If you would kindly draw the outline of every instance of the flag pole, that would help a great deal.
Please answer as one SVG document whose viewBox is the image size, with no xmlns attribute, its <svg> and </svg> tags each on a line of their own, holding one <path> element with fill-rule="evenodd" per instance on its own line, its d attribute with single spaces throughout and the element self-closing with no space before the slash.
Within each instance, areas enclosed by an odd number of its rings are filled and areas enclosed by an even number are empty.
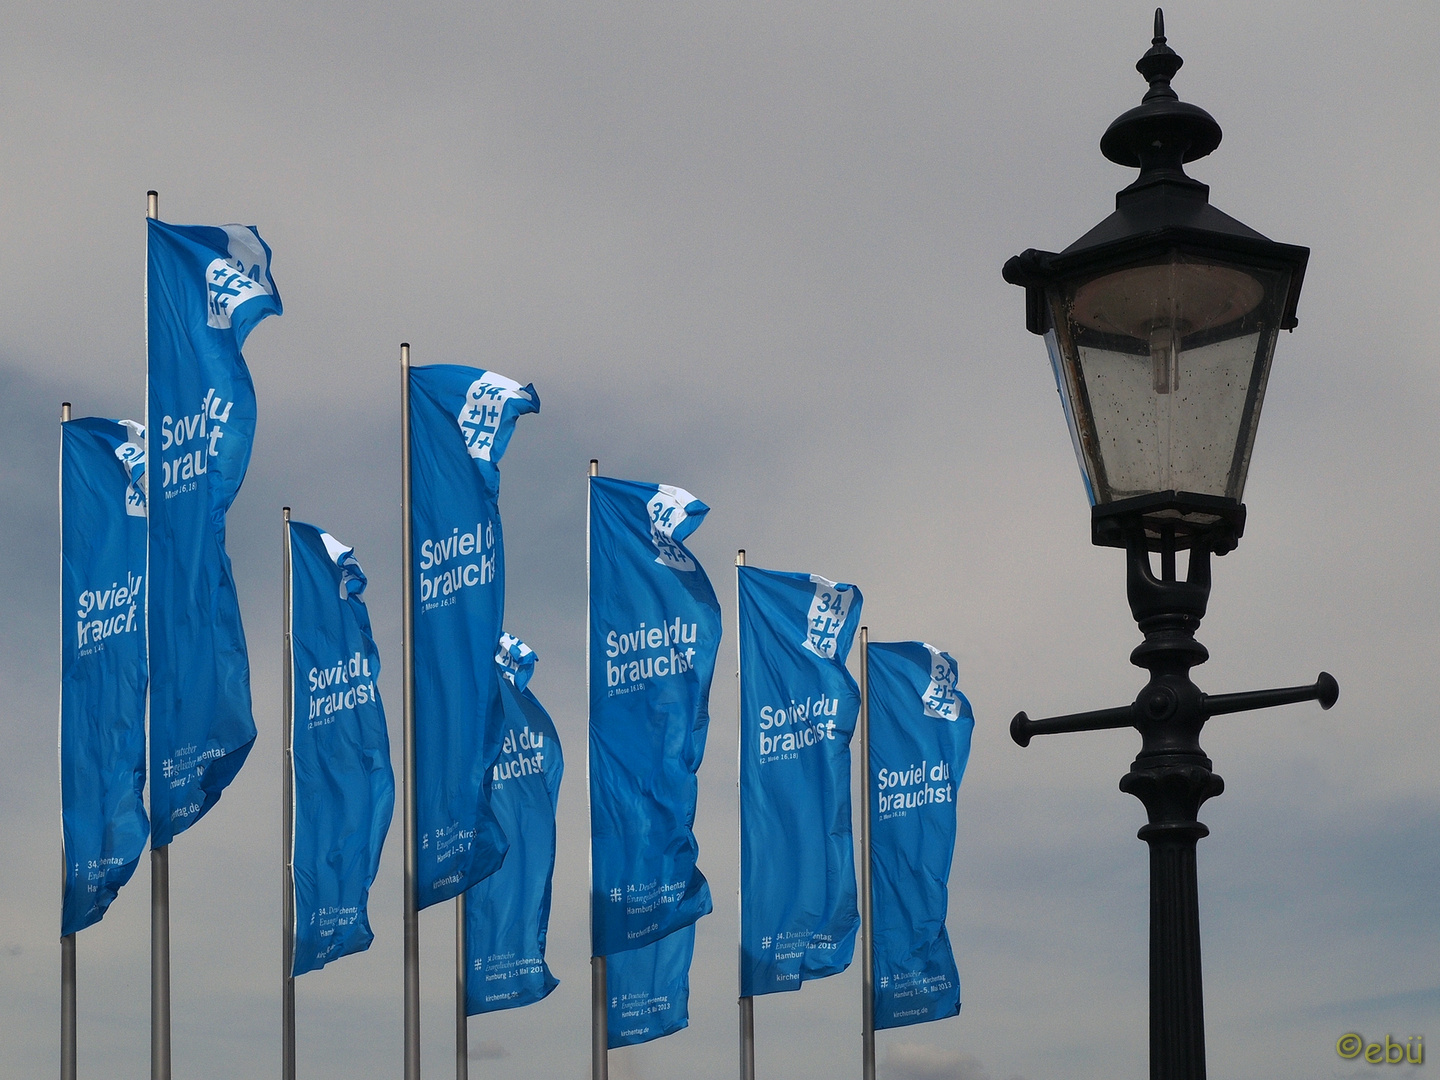
<svg viewBox="0 0 1440 1080">
<path fill-rule="evenodd" d="M 468 1044 L 467 981 L 467 950 L 466 895 L 463 891 L 455 897 L 456 935 L 456 1080 L 468 1080 Z"/>
<path fill-rule="evenodd" d="M 592 817 L 592 843 L 590 851 L 591 921 L 592 950 L 591 963 L 591 1080 L 608 1080 L 608 1029 L 606 957 L 594 954 L 593 815 Z M 589 485 L 587 481 L 587 533 L 586 556 L 587 578 L 587 631 L 585 648 L 587 697 L 590 685 L 590 534 L 591 530 Z M 599 459 L 590 459 L 588 477 L 593 478 L 599 475 Z M 589 804 L 589 741 L 587 736 L 587 808 Z"/>
<path fill-rule="evenodd" d="M 404 869 L 403 940 L 404 964 L 404 1080 L 420 1080 L 420 1013 L 417 885 L 418 863 L 416 828 L 415 746 L 414 713 L 415 702 L 413 649 L 414 643 L 413 546 L 411 514 L 410 391 L 410 345 L 402 342 L 400 348 L 401 387 L 402 546 L 403 576 L 402 580 L 403 782 Z"/>
<path fill-rule="evenodd" d="M 156 848 L 152 845 L 150 862 L 151 866 L 151 1080 L 171 1080 L 169 865 L 169 844 Z M 148 454 L 149 415 L 148 266 L 148 234 L 147 230 L 146 313 L 146 349 L 147 355 L 146 422 Z M 153 190 L 147 192 L 147 219 L 158 219 L 158 193 Z M 148 657 L 148 600 L 151 590 L 147 584 L 145 591 L 146 599 L 146 639 Z M 147 527 L 147 573 L 148 577 L 149 535 Z M 150 695 L 147 689 L 147 714 Z M 153 769 L 150 782 L 153 789 Z"/>
<path fill-rule="evenodd" d="M 294 715 L 293 705 L 292 590 L 290 507 L 282 507 L 283 535 L 282 560 L 282 902 L 282 1080 L 295 1080 L 296 1068 L 294 949 L 295 945 L 295 912 L 293 870 L 294 815 L 293 732 Z"/>
<path fill-rule="evenodd" d="M 739 1008 L 739 1070 L 740 1080 L 755 1080 L 753 996 L 740 996 L 738 1000 Z M 741 860 L 740 872 L 737 876 L 737 904 L 739 908 L 738 931 L 743 935 L 743 860 L 740 854 L 743 841 L 743 821 L 738 828 L 737 859 Z M 743 763 L 743 705 L 740 699 L 737 686 L 737 713 L 741 718 L 741 723 L 737 723 L 737 763 Z M 738 568 L 746 565 L 746 549 L 738 549 L 736 558 L 737 574 L 737 612 L 739 600 L 739 579 Z M 737 950 L 737 974 L 743 984 L 743 936 Z M 740 679 L 741 656 L 737 628 L 737 685 Z M 740 814 L 743 818 L 743 797 L 740 803 Z M 737 771 L 737 789 L 740 780 Z"/>
<path fill-rule="evenodd" d="M 76 1054 L 77 1050 L 76 1027 L 76 935 L 72 933 L 61 937 L 61 1080 L 76 1080 Z M 61 896 L 63 914 L 67 874 L 67 857 L 64 846 L 63 811 L 62 807 L 61 847 L 62 855 Z M 60 418 L 63 425 L 71 420 L 71 403 L 62 401 Z M 60 512 L 62 521 L 61 534 L 63 538 L 63 431 L 62 427 L 61 471 L 62 479 Z"/>
<path fill-rule="evenodd" d="M 871 780 L 868 669 L 868 626 L 861 625 L 860 630 L 860 715 L 859 719 L 862 811 L 861 822 L 860 900 L 862 944 L 862 1080 L 876 1080 L 876 1060 L 874 1010 L 874 960 L 871 864 Z"/>
</svg>

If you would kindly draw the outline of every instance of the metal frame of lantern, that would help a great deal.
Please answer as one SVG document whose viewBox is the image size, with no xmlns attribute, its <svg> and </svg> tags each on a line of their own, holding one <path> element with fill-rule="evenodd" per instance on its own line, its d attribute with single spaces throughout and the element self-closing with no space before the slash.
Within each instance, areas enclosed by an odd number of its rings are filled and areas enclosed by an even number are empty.
<svg viewBox="0 0 1440 1080">
<path fill-rule="evenodd" d="M 1324 672 L 1309 686 L 1207 696 L 1190 680 L 1190 669 L 1209 658 L 1194 636 L 1209 604 L 1211 557 L 1234 549 L 1244 529 L 1243 487 L 1278 331 L 1292 329 L 1309 249 L 1275 243 L 1208 204 L 1208 187 L 1185 175 L 1183 165 L 1213 151 L 1221 140 L 1220 126 L 1202 109 L 1179 100 L 1169 83 L 1183 61 L 1165 43 L 1162 12 L 1157 9 L 1152 47 L 1135 66 L 1151 85 L 1140 105 L 1116 119 L 1100 143 L 1106 158 L 1141 170 L 1138 180 L 1116 195 L 1116 212 L 1060 254 L 1029 250 L 1006 262 L 1004 278 L 1026 289 L 1026 328 L 1045 337 L 1092 508 L 1092 541 L 1127 550 L 1127 598 L 1144 640 L 1130 657 L 1151 676 L 1131 705 L 1034 721 L 1021 711 L 1011 723 L 1012 739 L 1024 748 L 1034 735 L 1134 726 L 1143 746 L 1119 787 L 1142 801 L 1149 821 L 1137 834 L 1149 845 L 1151 861 L 1150 946 L 1150 1073 L 1152 1080 L 1204 1080 L 1205 1052 L 1195 843 L 1209 832 L 1197 819 L 1199 806 L 1225 788 L 1198 742 L 1205 721 L 1217 716 L 1312 699 L 1328 710 L 1339 697 L 1336 679 Z M 1189 549 L 1186 579 L 1177 578 L 1176 555 Z M 1160 574 L 1152 567 L 1151 552 L 1159 552 Z M 1150 485 L 1135 481 L 1149 467 Z M 1129 488 L 1116 480 L 1128 468 Z"/>
</svg>

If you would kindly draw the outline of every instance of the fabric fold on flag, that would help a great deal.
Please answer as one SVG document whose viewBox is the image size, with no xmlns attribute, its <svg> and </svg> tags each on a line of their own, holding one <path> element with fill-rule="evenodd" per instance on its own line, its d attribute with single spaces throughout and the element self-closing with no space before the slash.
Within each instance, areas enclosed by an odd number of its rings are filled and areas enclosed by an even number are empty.
<svg viewBox="0 0 1440 1080">
<path fill-rule="evenodd" d="M 974 722 L 971 705 L 958 687 L 958 665 L 953 657 L 921 641 L 868 643 L 870 762 L 870 819 L 874 949 L 874 1015 L 876 1029 L 905 1026 L 957 1015 L 961 1006 L 959 976 L 945 924 L 948 907 L 948 883 L 956 836 L 956 794 L 968 763 Z"/>
<path fill-rule="evenodd" d="M 461 894 L 499 869 L 505 856 L 507 841 L 490 805 L 490 770 L 501 750 L 504 709 L 495 658 L 504 610 L 504 548 L 499 509 L 499 463 L 520 416 L 540 411 L 536 390 L 490 371 L 455 364 L 410 368 L 411 521 L 413 541 L 411 574 L 414 597 L 415 754 L 418 854 L 417 901 L 420 909 Z"/>
<path fill-rule="evenodd" d="M 700 525 L 709 509 L 683 488 L 593 476 L 590 482 L 590 698 L 589 769 L 592 842 L 592 947 L 596 955 L 611 956 L 658 942 L 711 911 L 709 884 L 696 865 L 698 846 L 693 830 L 697 797 L 697 772 L 703 758 L 709 719 L 708 700 L 721 631 L 720 610 L 708 577 L 683 542 Z"/>
<path fill-rule="evenodd" d="M 293 825 L 292 868 L 295 919 L 292 976 L 315 970 L 338 957 L 367 949 L 374 938 L 368 919 L 368 894 L 378 870 L 384 840 L 393 815 L 395 788 L 385 715 L 378 688 L 380 661 L 363 595 L 367 580 L 352 550 L 313 525 L 290 520 L 291 589 Z"/>
<path fill-rule="evenodd" d="M 606 978 L 608 999 L 607 1020 L 607 1045 L 610 1049 L 647 1042 L 672 1034 L 688 1026 L 689 969 L 693 958 L 696 925 L 692 923 L 649 945 L 606 957 Z"/>
<path fill-rule="evenodd" d="M 851 821 L 849 745 L 859 714 L 859 687 L 844 666 L 860 619 L 862 597 L 858 588 L 821 577 L 741 566 L 738 571 L 740 624 L 741 996 L 796 990 L 805 981 L 842 972 L 851 962 L 859 922 Z"/>
<path fill-rule="evenodd" d="M 150 664 L 150 753 L 152 846 L 164 846 L 208 812 L 240 769 L 255 739 L 246 644 L 230 561 L 225 549 L 226 516 L 248 469 L 256 422 L 255 390 L 240 350 L 254 325 L 283 308 L 270 271 L 270 249 L 252 226 L 176 226 L 150 218 L 148 225 L 148 565 L 149 587 L 147 623 Z"/>
<path fill-rule="evenodd" d="M 59 748 L 65 874 L 60 933 L 65 937 L 99 921 L 136 868 L 150 830 L 143 799 L 146 771 L 145 698 L 148 677 L 144 634 L 146 522 L 144 428 L 134 422 L 85 417 L 62 425 L 60 492 L 62 544 L 62 659 Z"/>
<path fill-rule="evenodd" d="M 558 984 L 545 959 L 556 844 L 556 811 L 565 762 L 552 719 L 528 687 L 537 659 L 535 652 L 513 635 L 503 634 L 494 660 L 499 670 L 504 723 L 501 753 L 491 770 L 491 807 L 510 845 L 502 867 L 466 893 L 466 937 L 467 955 L 466 1008 L 469 1015 L 519 1007 L 544 999 Z"/>
</svg>

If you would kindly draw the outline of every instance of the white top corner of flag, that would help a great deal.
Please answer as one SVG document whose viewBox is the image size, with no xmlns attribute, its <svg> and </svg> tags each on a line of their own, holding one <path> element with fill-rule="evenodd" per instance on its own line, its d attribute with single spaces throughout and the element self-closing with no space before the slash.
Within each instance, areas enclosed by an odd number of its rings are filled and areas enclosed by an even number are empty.
<svg viewBox="0 0 1440 1080">
<path fill-rule="evenodd" d="M 209 294 L 207 321 L 211 327 L 219 329 L 229 328 L 234 310 L 244 303 L 256 297 L 273 295 L 273 285 L 269 272 L 269 253 L 252 227 L 231 224 L 219 227 L 228 235 L 228 258 L 213 258 L 206 270 L 206 283 Z"/>
<path fill-rule="evenodd" d="M 341 599 L 345 599 L 352 595 L 358 596 L 364 589 L 367 583 L 367 579 L 354 555 L 354 549 L 342 543 L 327 532 L 321 531 L 320 535 L 328 555 L 341 571 L 341 579 L 339 585 L 339 594 Z"/>
<path fill-rule="evenodd" d="M 961 699 L 958 689 L 958 664 L 950 655 L 927 643 L 922 643 L 930 655 L 930 681 L 922 698 L 924 715 L 949 721 L 958 721 L 961 714 Z"/>
<path fill-rule="evenodd" d="M 856 593 L 854 585 L 832 581 L 812 573 L 809 578 L 816 588 L 807 616 L 807 634 L 802 647 L 823 658 L 832 659 L 836 656 L 839 634 L 846 621 Z"/>
<path fill-rule="evenodd" d="M 531 678 L 538 656 L 529 646 L 515 636 L 506 632 L 501 635 L 495 659 L 503 677 L 519 690 L 523 691 Z"/>
<path fill-rule="evenodd" d="M 507 402 L 517 398 L 537 405 L 532 386 L 523 387 L 516 381 L 492 371 L 485 371 L 480 377 L 472 382 L 468 390 L 465 403 L 457 417 L 459 427 L 466 440 L 467 451 L 471 457 L 491 462 L 496 440 L 496 435 L 500 428 Z"/>
<path fill-rule="evenodd" d="M 690 520 L 702 515 L 709 509 L 685 489 L 670 485 L 657 485 L 657 490 L 647 504 L 650 516 L 651 539 L 658 553 L 656 561 L 677 570 L 693 571 L 697 565 L 680 544 L 698 526 L 698 520 Z"/>
<path fill-rule="evenodd" d="M 127 469 L 129 480 L 125 495 L 125 508 L 128 516 L 146 517 L 147 496 L 145 438 L 144 424 L 131 420 L 120 420 L 120 424 L 127 431 L 128 439 L 115 448 L 115 455 Z"/>
</svg>

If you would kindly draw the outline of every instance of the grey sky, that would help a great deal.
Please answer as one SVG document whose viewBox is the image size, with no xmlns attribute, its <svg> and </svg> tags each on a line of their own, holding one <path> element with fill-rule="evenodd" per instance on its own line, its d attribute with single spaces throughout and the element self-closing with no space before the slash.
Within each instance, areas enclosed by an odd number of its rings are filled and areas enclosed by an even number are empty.
<svg viewBox="0 0 1440 1080">
<path fill-rule="evenodd" d="M 56 418 L 63 398 L 83 414 L 139 417 L 143 408 L 144 191 L 158 188 L 167 221 L 256 223 L 271 246 L 286 314 L 258 328 L 246 348 L 260 401 L 259 438 L 228 532 L 251 649 L 259 738 L 250 761 L 216 808 L 172 849 L 175 1075 L 223 1080 L 274 1075 L 278 1055 L 280 506 L 354 544 L 367 572 L 398 759 L 398 342 L 411 341 L 416 363 L 475 363 L 537 385 L 544 411 L 521 421 L 502 468 L 509 571 L 507 625 L 541 654 L 534 688 L 555 717 L 568 757 L 549 957 L 563 985 L 543 1004 L 472 1021 L 475 1077 L 581 1076 L 587 1061 L 583 631 L 585 461 L 599 456 L 605 473 L 683 485 L 714 508 L 692 543 L 726 607 L 697 830 L 718 909 L 699 926 L 688 1031 L 611 1057 L 615 1077 L 734 1076 L 736 827 L 733 558 L 859 583 L 875 639 L 922 637 L 956 654 L 978 726 L 962 793 L 950 924 L 965 991 L 960 1018 L 882 1035 L 882 1074 L 891 1080 L 1035 1080 L 1145 1075 L 1147 870 L 1140 804 L 1115 789 L 1139 742 L 1132 731 L 1008 741 L 1008 718 L 1120 705 L 1141 685 L 1119 554 L 1088 546 L 1088 512 L 1046 361 L 999 267 L 1023 247 L 1064 247 L 1102 217 L 1131 174 L 1099 156 L 1100 133 L 1145 90 L 1132 65 L 1148 44 L 1152 8 L 1137 4 L 314 4 L 5 4 L 0 45 L 0 414 L 5 512 L 0 521 L 0 1079 L 52 1072 L 58 1047 Z M 1298 1080 L 1357 1075 L 1333 1050 L 1341 1033 L 1440 1036 L 1440 813 L 1435 652 L 1440 565 L 1435 298 L 1440 292 L 1440 79 L 1433 61 L 1440 9 L 1426 4 L 1216 3 L 1169 5 L 1169 41 L 1186 60 L 1175 88 L 1218 118 L 1225 142 L 1193 170 L 1219 207 L 1275 239 L 1313 248 L 1296 332 L 1280 340 L 1249 481 L 1247 537 L 1216 566 L 1200 686 L 1219 693 L 1338 676 L 1341 702 L 1214 720 L 1203 741 L 1228 789 L 1204 808 L 1200 866 L 1210 1075 Z M 399 820 L 371 900 L 375 946 L 298 982 L 301 1074 L 315 1079 L 395 1076 L 401 1066 Z M 102 923 L 79 936 L 81 1074 L 144 1076 L 148 1045 L 148 875 L 143 866 Z M 757 1007 L 760 1074 L 827 1078 L 858 1070 L 859 976 L 854 970 Z M 447 905 L 423 915 L 425 1073 L 449 1075 L 453 915 Z"/>
</svg>

